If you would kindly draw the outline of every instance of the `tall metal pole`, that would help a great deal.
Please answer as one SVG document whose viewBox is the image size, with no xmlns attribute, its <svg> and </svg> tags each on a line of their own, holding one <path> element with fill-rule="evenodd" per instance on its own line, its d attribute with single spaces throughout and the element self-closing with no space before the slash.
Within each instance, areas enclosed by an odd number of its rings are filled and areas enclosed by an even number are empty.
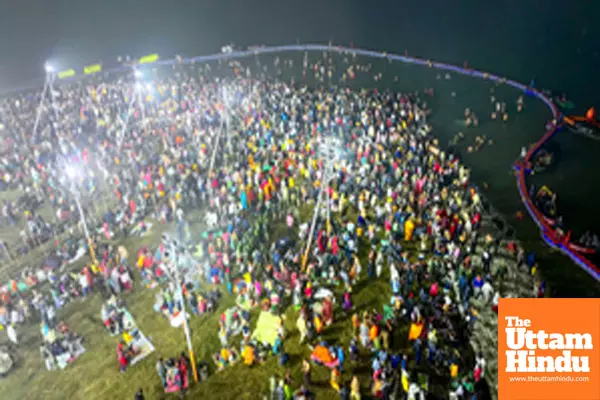
<svg viewBox="0 0 600 400">
<path fill-rule="evenodd" d="M 223 132 L 225 124 L 224 120 L 225 119 L 221 120 L 221 124 L 219 130 L 215 139 L 215 142 L 209 165 L 208 174 L 208 178 L 209 180 L 211 176 L 213 171 L 214 163 L 215 163 L 217 150 L 222 132 Z"/>
<path fill-rule="evenodd" d="M 140 105 L 140 109 L 142 116 L 142 124 L 144 128 L 145 134 L 147 137 L 148 135 L 148 131 L 146 118 L 144 101 L 140 88 L 137 92 L 138 96 L 138 101 Z"/>
<path fill-rule="evenodd" d="M 10 254 L 10 253 L 7 248 L 5 242 L 1 241 L 3 242 L 0 242 L 0 246 L 3 248 L 4 252 L 7 257 L 10 263 L 11 262 L 13 261 L 13 259 Z"/>
<path fill-rule="evenodd" d="M 330 182 L 332 178 L 333 166 L 336 161 L 339 157 L 336 147 L 338 145 L 334 141 L 326 139 L 325 141 L 320 144 L 319 153 L 324 165 L 323 166 L 323 176 L 320 189 L 319 190 L 317 203 L 315 207 L 308 238 L 307 245 L 302 262 L 302 270 L 305 270 L 311 246 L 317 219 L 320 212 L 324 189 L 326 192 L 326 226 L 328 237 L 331 233 L 330 197 Z"/>
<path fill-rule="evenodd" d="M 89 247 L 90 256 L 94 265 L 97 265 L 97 260 L 95 254 L 93 242 L 89 232 L 83 209 L 80 202 L 79 195 L 76 189 L 72 189 L 72 193 L 74 196 L 77 208 L 80 215 L 80 218 L 83 225 L 84 233 L 86 237 Z"/>
<path fill-rule="evenodd" d="M 322 193 L 324 185 L 321 185 L 318 194 L 318 198 L 313 215 L 313 217 L 310 228 L 308 234 L 307 245 L 303 256 L 302 265 L 302 271 L 304 272 L 307 264 L 311 246 L 312 244 L 312 240 L 316 226 L 316 222 L 320 211 L 322 199 Z"/>
<path fill-rule="evenodd" d="M 330 186 L 332 165 L 331 160 L 327 160 L 326 183 L 326 199 L 327 203 L 326 204 L 326 226 L 328 237 L 331 233 L 331 224 L 330 207 L 331 203 L 330 192 Z"/>
<path fill-rule="evenodd" d="M 224 111 L 223 109 L 224 118 L 221 119 L 221 123 L 220 128 L 217 134 L 214 147 L 209 166 L 208 175 L 210 180 L 216 158 L 217 151 L 222 133 L 224 129 L 227 130 L 229 129 L 229 115 L 228 117 L 229 112 L 228 107 L 229 107 L 227 99 L 227 94 L 224 86 L 222 90 L 223 92 L 223 105 Z"/>
<path fill-rule="evenodd" d="M 198 380 L 198 375 L 196 365 L 194 352 L 188 322 L 186 307 L 186 300 L 184 296 L 178 262 L 178 253 L 175 244 L 171 242 L 170 245 L 173 255 L 175 274 L 175 278 L 177 287 L 177 291 L 181 306 L 181 311 L 183 314 L 183 326 L 190 358 L 194 380 L 196 383 Z"/>
<path fill-rule="evenodd" d="M 331 205 L 330 184 L 333 177 L 334 164 L 336 163 L 339 157 L 337 146 L 338 148 L 339 144 L 332 138 L 328 138 L 323 144 L 322 142 L 321 154 L 324 164 L 324 172 L 325 174 L 324 179 L 326 194 L 326 198 L 327 202 L 326 207 L 326 227 L 328 236 L 330 236 L 332 227 L 331 220 Z"/>
<path fill-rule="evenodd" d="M 36 115 L 36 116 L 32 130 L 32 136 L 35 136 L 41 117 L 42 112 L 45 100 L 46 93 L 49 86 L 48 77 L 46 74 L 45 83 L 42 92 Z M 25 141 L 27 140 L 26 136 L 22 137 Z"/>
<path fill-rule="evenodd" d="M 142 83 L 140 81 L 141 76 L 142 78 L 142 74 L 134 65 L 133 70 L 135 81 L 134 90 L 135 96 L 133 97 L 137 99 L 140 106 L 140 110 L 142 118 L 142 123 L 144 130 L 145 135 L 148 136 L 148 130 L 145 111 L 144 99 L 142 95 L 142 91 L 143 87 Z M 163 135 L 163 145 L 166 150 L 167 147 L 166 142 Z M 133 98 L 132 101 L 133 104 Z"/>
<path fill-rule="evenodd" d="M 56 75 L 54 72 L 48 72 L 49 77 L 48 79 L 49 83 L 49 87 L 51 99 L 51 104 L 57 121 L 56 121 L 58 124 L 59 120 L 59 116 L 58 111 L 56 105 L 54 92 L 53 85 Z"/>
<path fill-rule="evenodd" d="M 121 131 L 119 136 L 117 140 L 118 140 L 118 145 L 117 149 L 120 151 L 125 135 L 128 125 L 131 116 L 133 112 L 133 105 L 135 101 L 136 97 L 137 96 L 132 96 L 132 98 L 128 106 L 127 114 Z"/>
<path fill-rule="evenodd" d="M 80 220 L 83 226 L 84 234 L 88 243 L 89 248 L 90 256 L 94 265 L 98 265 L 97 261 L 93 243 L 88 227 L 83 208 L 81 204 L 80 197 L 80 193 L 75 181 L 76 177 L 74 173 L 69 173 L 70 170 L 67 159 L 63 160 L 64 171 L 66 171 L 65 180 L 61 181 L 64 187 L 68 190 L 75 201 L 78 212 L 79 212 Z"/>
</svg>

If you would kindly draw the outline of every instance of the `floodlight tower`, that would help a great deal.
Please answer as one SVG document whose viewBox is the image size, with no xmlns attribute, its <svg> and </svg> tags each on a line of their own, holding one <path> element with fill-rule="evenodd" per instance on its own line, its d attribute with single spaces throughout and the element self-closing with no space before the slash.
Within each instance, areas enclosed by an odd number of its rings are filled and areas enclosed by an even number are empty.
<svg viewBox="0 0 600 400">
<path fill-rule="evenodd" d="M 39 104 L 37 110 L 32 131 L 32 136 L 35 136 L 39 123 L 44 106 L 46 94 L 49 87 L 49 75 L 55 71 L 50 63 L 46 62 L 44 65 L 45 75 L 44 84 L 41 95 Z M 26 142 L 27 137 L 23 134 L 23 138 Z"/>
<path fill-rule="evenodd" d="M 342 158 L 342 143 L 339 139 L 332 136 L 322 138 L 318 145 L 318 154 L 323 166 L 323 174 L 315 208 L 313 214 L 311 225 L 308 234 L 307 244 L 302 263 L 302 271 L 306 268 L 311 247 L 317 220 L 321 210 L 323 198 L 323 191 L 325 191 L 326 196 L 326 223 L 328 236 L 331 232 L 330 197 L 330 183 L 334 175 L 334 167 Z"/>
<path fill-rule="evenodd" d="M 167 234 L 162 234 L 162 243 L 169 249 L 171 257 L 169 257 L 171 261 L 171 266 L 175 275 L 168 273 L 171 282 L 175 284 L 181 307 L 180 311 L 183 316 L 183 326 L 187 344 L 194 380 L 198 382 L 198 375 L 196 365 L 194 352 L 188 322 L 186 307 L 186 300 L 183 293 L 182 284 L 178 260 L 180 253 L 185 251 L 185 249 L 180 249 L 177 241 L 170 238 Z"/>
<path fill-rule="evenodd" d="M 134 92 L 129 103 L 127 112 L 124 123 L 119 136 L 117 145 L 118 145 L 117 149 L 120 150 L 124 139 L 129 122 L 130 118 L 133 113 L 133 106 L 136 100 L 138 90 L 137 83 L 134 87 Z M 140 71 L 134 68 L 134 75 L 136 80 L 142 76 Z"/>
<path fill-rule="evenodd" d="M 55 116 L 57 122 L 59 122 L 59 116 L 58 111 L 56 105 L 54 91 L 53 86 L 57 75 L 57 71 L 55 69 L 50 63 L 46 62 L 44 67 L 45 67 L 47 85 L 50 92 L 51 105 L 53 109 Z"/>
<path fill-rule="evenodd" d="M 329 136 L 320 143 L 319 152 L 324 164 L 324 181 L 326 193 L 326 214 L 327 232 L 329 236 L 331 232 L 331 212 L 330 183 L 334 176 L 334 166 L 342 160 L 342 143 L 337 137 Z"/>
<path fill-rule="evenodd" d="M 145 87 L 142 81 L 141 81 L 143 76 L 142 72 L 138 69 L 134 69 L 134 74 L 136 81 L 135 86 L 135 90 L 138 102 L 140 106 L 140 110 L 142 115 L 142 123 L 146 136 L 148 136 L 148 131 L 145 110 L 145 106 L 143 96 L 143 92 Z"/>
<path fill-rule="evenodd" d="M 81 196 L 78 185 L 78 181 L 81 177 L 81 173 L 77 168 L 70 164 L 65 160 L 62 168 L 63 174 L 61 177 L 62 185 L 68 190 L 75 201 L 80 217 L 80 221 L 83 226 L 85 236 L 88 243 L 90 255 L 92 261 L 96 266 L 97 261 L 91 236 L 88 227 L 83 208 L 82 209 L 80 198 Z"/>
<path fill-rule="evenodd" d="M 230 127 L 230 108 L 232 101 L 231 93 L 226 86 L 223 86 L 221 92 L 223 107 L 223 118 L 221 118 L 221 125 L 216 137 L 212 155 L 209 166 L 209 179 L 212 173 L 221 136 L 224 130 L 228 131 Z"/>
</svg>

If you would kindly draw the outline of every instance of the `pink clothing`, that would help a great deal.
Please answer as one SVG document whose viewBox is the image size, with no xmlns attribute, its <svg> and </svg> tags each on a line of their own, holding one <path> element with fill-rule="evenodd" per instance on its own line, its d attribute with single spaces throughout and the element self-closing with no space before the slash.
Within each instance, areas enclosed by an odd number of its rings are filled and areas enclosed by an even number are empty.
<svg viewBox="0 0 600 400">
<path fill-rule="evenodd" d="M 430 295 L 433 296 L 437 296 L 439 291 L 439 288 L 437 283 L 433 283 L 430 288 Z"/>
<path fill-rule="evenodd" d="M 111 237 L 110 231 L 108 227 L 108 224 L 105 222 L 103 225 L 103 233 L 106 239 L 110 239 Z"/>
<path fill-rule="evenodd" d="M 297 272 L 293 272 L 291 275 L 290 283 L 292 288 L 294 288 L 296 287 L 297 277 Z"/>
</svg>

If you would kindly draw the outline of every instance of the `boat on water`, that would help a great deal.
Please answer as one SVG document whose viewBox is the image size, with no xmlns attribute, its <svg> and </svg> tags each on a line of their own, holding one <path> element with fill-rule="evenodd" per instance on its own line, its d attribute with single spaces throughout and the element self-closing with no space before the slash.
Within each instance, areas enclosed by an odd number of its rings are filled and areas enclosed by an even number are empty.
<svg viewBox="0 0 600 400">
<path fill-rule="evenodd" d="M 533 171 L 539 173 L 544 171 L 550 166 L 551 166 L 554 161 L 554 154 L 544 149 L 539 150 L 534 156 L 532 161 Z"/>
<path fill-rule="evenodd" d="M 548 187 L 544 185 L 536 192 L 533 186 L 530 190 L 532 191 L 532 197 L 535 205 L 542 215 L 542 217 L 547 224 L 553 227 L 560 223 L 561 219 L 557 212 L 557 208 L 556 201 L 557 197 Z"/>
<path fill-rule="evenodd" d="M 540 213 L 542 218 L 549 226 L 553 228 L 554 234 L 557 240 L 564 244 L 568 248 L 582 254 L 596 254 L 600 247 L 598 237 L 594 234 L 587 232 L 578 240 L 571 240 L 571 231 L 564 232 L 562 216 L 558 213 L 557 204 L 557 195 L 545 185 L 536 191 L 533 186 L 530 190 L 534 195 L 532 196 L 535 206 Z"/>
<path fill-rule="evenodd" d="M 571 110 L 575 108 L 575 104 L 571 101 L 563 97 L 555 97 L 553 100 L 555 104 L 563 110 Z"/>
<path fill-rule="evenodd" d="M 582 135 L 595 140 L 600 140 L 600 121 L 596 120 L 595 111 L 593 107 L 587 110 L 586 116 L 575 116 L 577 115 L 563 117 L 563 120 L 565 128 L 574 133 Z"/>
<path fill-rule="evenodd" d="M 575 108 L 575 103 L 568 99 L 567 95 L 563 92 L 554 90 L 546 89 L 541 89 L 541 92 L 547 97 L 551 99 L 553 103 L 559 107 L 564 113 L 567 110 L 571 110 Z M 535 84 L 533 80 L 530 85 Z M 529 87 L 534 88 L 534 85 Z"/>
<path fill-rule="evenodd" d="M 572 101 L 568 99 L 566 94 L 561 92 L 551 91 L 544 91 L 560 109 L 566 112 L 566 110 L 571 110 L 575 108 L 575 104 Z"/>
</svg>

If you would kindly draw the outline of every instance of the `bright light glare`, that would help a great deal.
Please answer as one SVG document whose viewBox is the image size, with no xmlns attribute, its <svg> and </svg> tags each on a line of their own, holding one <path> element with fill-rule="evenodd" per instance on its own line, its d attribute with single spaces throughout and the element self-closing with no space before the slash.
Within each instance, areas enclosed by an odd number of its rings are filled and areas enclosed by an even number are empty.
<svg viewBox="0 0 600 400">
<path fill-rule="evenodd" d="M 135 71 L 134 69 L 134 76 L 138 79 L 142 77 L 142 73 L 141 71 L 136 69 Z"/>
<path fill-rule="evenodd" d="M 46 62 L 44 66 L 46 72 L 49 73 L 53 72 L 54 70 L 54 69 L 50 63 Z"/>
<path fill-rule="evenodd" d="M 141 91 L 143 89 L 143 85 L 140 83 L 136 83 L 135 88 L 137 89 L 135 90 Z"/>
<path fill-rule="evenodd" d="M 65 173 L 68 178 L 72 180 L 76 178 L 79 174 L 79 172 L 77 168 L 75 166 L 71 165 L 66 165 L 64 169 Z"/>
</svg>

